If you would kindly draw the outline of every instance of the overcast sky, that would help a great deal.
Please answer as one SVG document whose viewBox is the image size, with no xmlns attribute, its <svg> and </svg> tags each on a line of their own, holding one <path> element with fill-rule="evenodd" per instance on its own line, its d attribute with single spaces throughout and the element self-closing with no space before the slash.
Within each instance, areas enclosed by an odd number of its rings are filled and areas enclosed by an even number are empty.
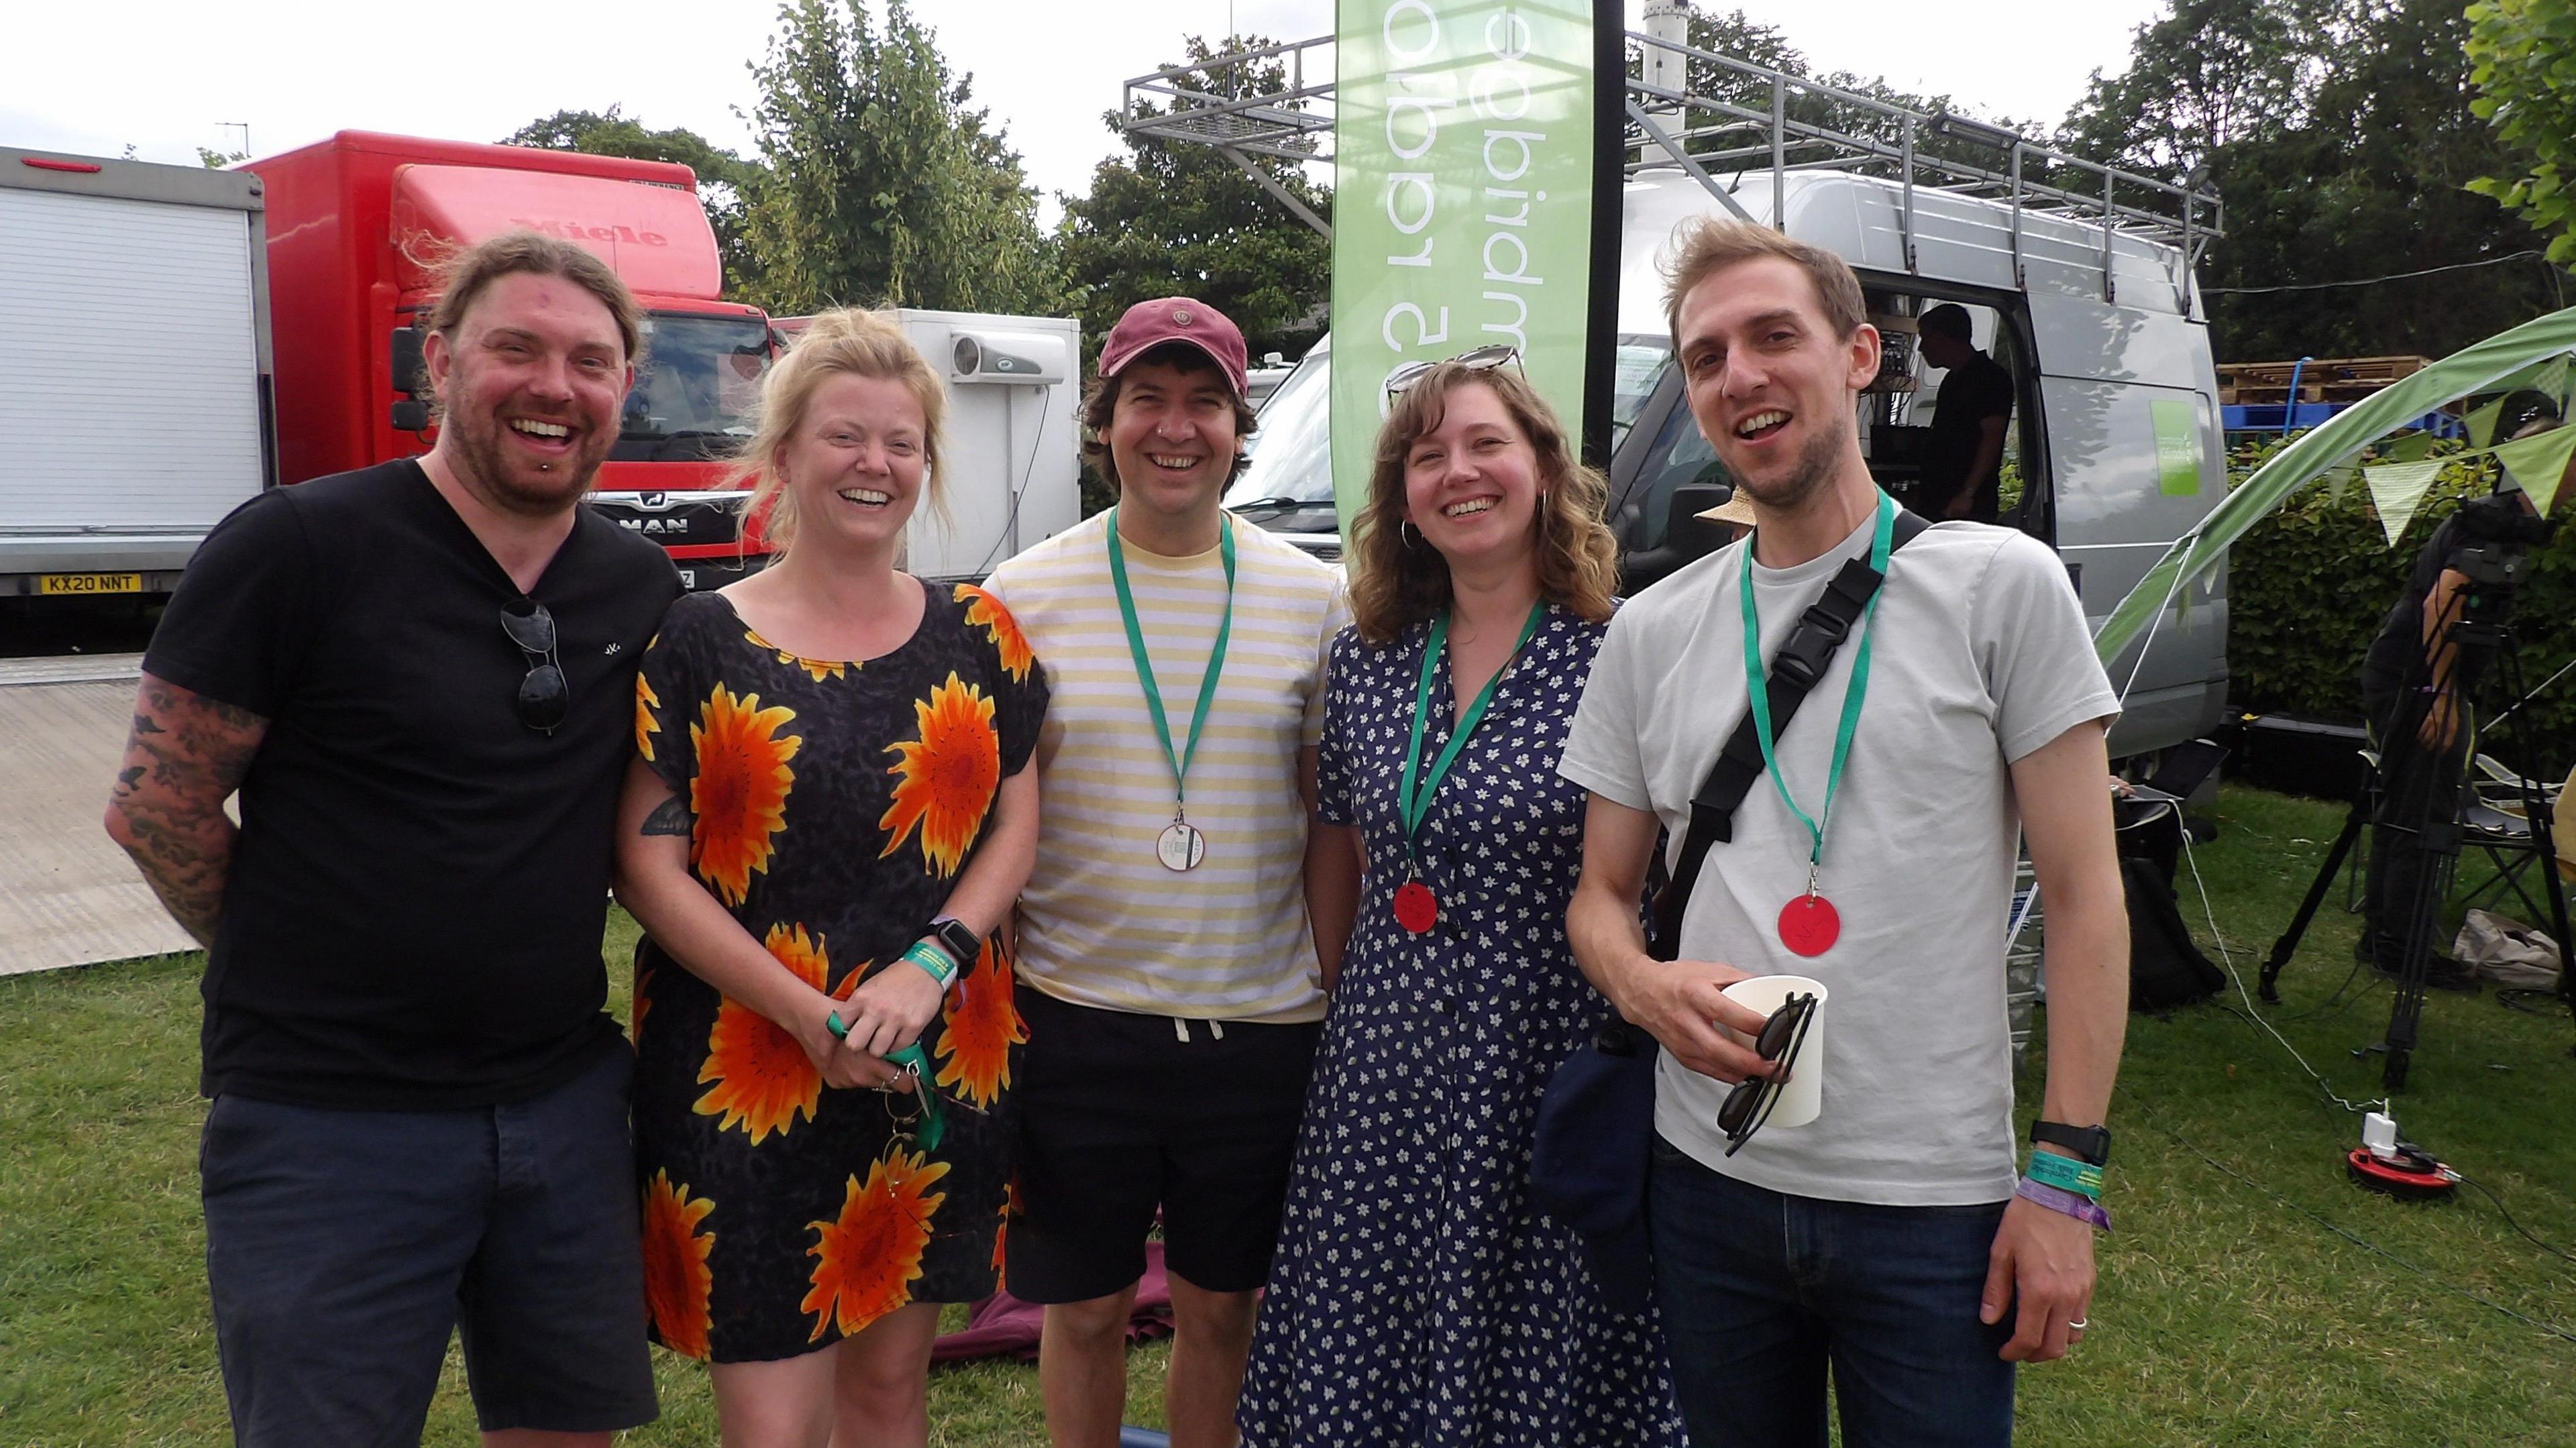
<svg viewBox="0 0 2576 1448">
<path fill-rule="evenodd" d="M 575 9 L 510 0 L 434 0 L 428 4 L 313 5 L 264 0 L 32 0 L 14 7 L 0 61 L 0 144 L 83 153 L 194 163 L 198 146 L 237 151 L 244 122 L 253 154 L 274 154 L 348 127 L 491 141 L 558 109 L 622 109 L 648 127 L 688 127 L 723 145 L 748 150 L 749 61 L 759 56 L 776 18 L 773 0 L 627 0 Z M 1118 146 L 1099 118 L 1120 103 L 1120 81 L 1180 58 L 1180 36 L 1238 31 L 1288 40 L 1329 32 L 1333 0 L 913 0 L 955 69 L 967 72 L 1042 192 L 1086 192 L 1092 166 Z M 2091 71 L 2125 68 L 2132 28 L 2166 9 L 2162 0 L 1742 0 L 1749 15 L 1779 27 L 1819 70 L 1882 75 L 1909 91 L 1949 94 L 1986 112 L 2054 123 L 2083 92 Z M 1634 25 L 1644 0 L 1629 0 Z"/>
</svg>

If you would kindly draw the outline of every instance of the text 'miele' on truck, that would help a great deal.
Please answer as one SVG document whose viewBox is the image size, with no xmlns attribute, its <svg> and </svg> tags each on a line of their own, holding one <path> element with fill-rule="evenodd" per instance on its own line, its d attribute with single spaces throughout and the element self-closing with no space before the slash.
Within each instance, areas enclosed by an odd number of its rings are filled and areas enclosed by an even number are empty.
<svg viewBox="0 0 2576 1448">
<path fill-rule="evenodd" d="M 427 451 L 433 438 L 420 363 L 421 324 L 436 298 L 430 267 L 445 251 L 525 228 L 575 241 L 609 262 L 646 311 L 645 356 L 627 400 L 621 434 L 601 472 L 592 501 L 612 519 L 665 545 L 691 588 L 714 587 L 760 565 L 764 549 L 740 540 L 744 494 L 722 487 L 726 461 L 743 437 L 776 341 L 760 308 L 723 300 L 720 253 L 687 166 L 553 151 L 343 131 L 323 141 L 240 167 L 265 183 L 275 344 L 279 481 L 291 483 Z"/>
</svg>

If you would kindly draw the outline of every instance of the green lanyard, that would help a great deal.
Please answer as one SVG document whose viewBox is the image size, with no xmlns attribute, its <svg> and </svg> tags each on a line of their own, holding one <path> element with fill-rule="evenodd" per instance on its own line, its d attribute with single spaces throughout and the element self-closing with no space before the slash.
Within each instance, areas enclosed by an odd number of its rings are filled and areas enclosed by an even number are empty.
<svg viewBox="0 0 2576 1448">
<path fill-rule="evenodd" d="M 1409 856 L 1414 838 L 1440 785 L 1469 737 L 1481 721 L 1502 679 L 1521 650 L 1527 646 L 1545 616 L 1544 602 L 1534 603 L 1512 653 L 1485 683 L 1417 790 L 1417 779 L 1435 671 L 1446 645 L 1449 618 L 1445 611 L 1433 624 L 1423 655 L 1408 749 L 1400 785 L 1399 816 Z"/>
<path fill-rule="evenodd" d="M 1117 507 L 1110 509 L 1107 525 L 1107 549 L 1117 601 L 1137 674 L 1153 725 L 1175 775 L 1176 806 L 1185 801 L 1185 779 L 1215 697 L 1229 642 L 1236 573 L 1236 550 L 1230 519 L 1220 518 L 1220 551 L 1227 584 L 1227 608 L 1216 635 L 1194 709 L 1185 749 L 1175 752 L 1164 704 L 1138 621 L 1120 541 Z"/>
<path fill-rule="evenodd" d="M 1846 692 L 1819 819 L 1808 815 L 1792 798 L 1777 762 L 1753 580 L 1752 546 L 1748 541 L 1740 572 L 1740 609 L 1752 713 L 1766 770 L 1782 801 L 1810 832 L 1813 843 L 1809 894 L 1814 894 L 1814 873 L 1821 865 L 1826 829 L 1866 694 L 1871 666 L 1871 621 L 1885 589 L 1873 593 L 1861 619 L 1861 636 Z M 1870 556 L 1871 566 L 1883 575 L 1888 566 L 1896 507 L 1892 498 L 1880 492 Z"/>
</svg>

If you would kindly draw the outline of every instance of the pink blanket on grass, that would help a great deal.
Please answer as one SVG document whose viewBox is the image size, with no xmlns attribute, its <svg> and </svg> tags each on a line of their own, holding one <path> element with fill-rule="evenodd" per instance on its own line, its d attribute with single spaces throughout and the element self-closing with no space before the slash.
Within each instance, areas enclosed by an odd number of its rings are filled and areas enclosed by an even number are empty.
<svg viewBox="0 0 2576 1448">
<path fill-rule="evenodd" d="M 972 1304 L 968 1326 L 962 1331 L 941 1336 L 934 1344 L 933 1362 L 945 1362 L 1008 1355 L 1027 1360 L 1036 1358 L 1044 1308 L 1001 1292 Z M 1131 1343 L 1168 1335 L 1172 1331 L 1169 1289 L 1163 1263 L 1163 1244 L 1157 1240 L 1146 1243 L 1147 1268 L 1139 1282 L 1127 1334 Z"/>
</svg>

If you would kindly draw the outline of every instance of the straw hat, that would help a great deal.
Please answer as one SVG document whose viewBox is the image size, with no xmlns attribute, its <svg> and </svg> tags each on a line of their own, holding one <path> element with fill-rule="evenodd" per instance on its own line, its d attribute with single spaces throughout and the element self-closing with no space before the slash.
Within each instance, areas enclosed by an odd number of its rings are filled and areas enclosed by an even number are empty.
<svg viewBox="0 0 2576 1448">
<path fill-rule="evenodd" d="M 1703 520 L 1751 529 L 1758 524 L 1749 497 L 1739 488 L 1732 491 L 1727 501 L 1713 508 L 1701 512 L 1695 516 Z"/>
</svg>

